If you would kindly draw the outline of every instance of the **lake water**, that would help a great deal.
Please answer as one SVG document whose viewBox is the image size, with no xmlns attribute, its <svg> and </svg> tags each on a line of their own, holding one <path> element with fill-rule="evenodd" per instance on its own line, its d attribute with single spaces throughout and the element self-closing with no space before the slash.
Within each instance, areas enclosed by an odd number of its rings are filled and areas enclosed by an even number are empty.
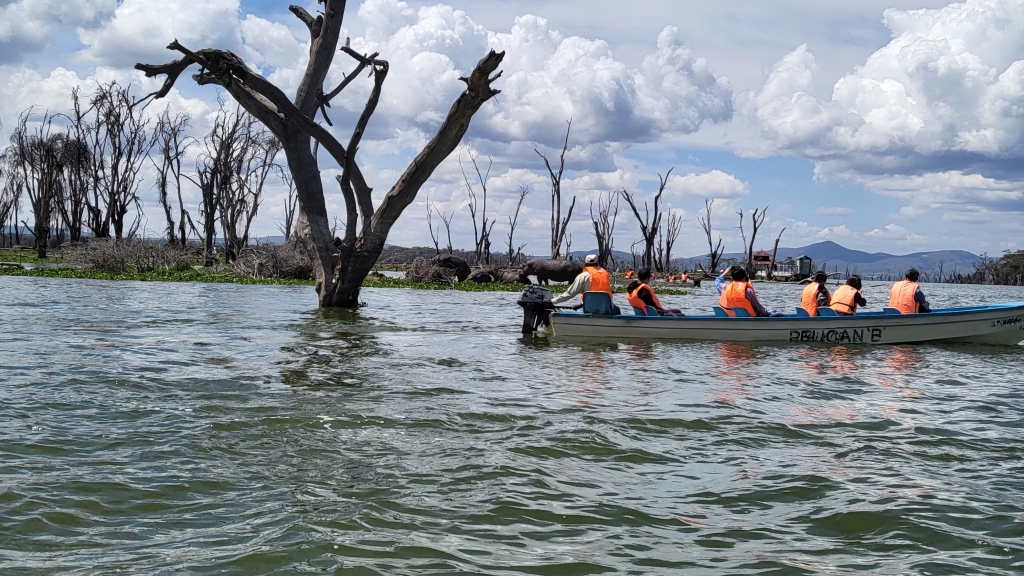
<svg viewBox="0 0 1024 576">
<path fill-rule="evenodd" d="M 367 289 L 362 297 L 371 305 L 359 311 L 318 312 L 311 287 L 133 283 L 0 277 L 0 574 L 228 574 L 297 573 L 360 574 L 675 574 L 681 572 L 747 574 L 1020 574 L 1024 567 L 1024 347 L 928 345 L 871 348 L 668 343 L 641 345 L 563 343 L 522 339 L 516 294 Z M 924 286 L 934 306 L 1024 300 L 1024 288 Z M 762 286 L 758 290 L 767 306 L 788 310 L 798 302 L 799 286 Z M 714 288 L 707 285 L 692 295 L 663 297 L 666 306 L 708 312 Z M 864 291 L 872 308 L 885 304 L 887 285 L 870 283 Z"/>
</svg>

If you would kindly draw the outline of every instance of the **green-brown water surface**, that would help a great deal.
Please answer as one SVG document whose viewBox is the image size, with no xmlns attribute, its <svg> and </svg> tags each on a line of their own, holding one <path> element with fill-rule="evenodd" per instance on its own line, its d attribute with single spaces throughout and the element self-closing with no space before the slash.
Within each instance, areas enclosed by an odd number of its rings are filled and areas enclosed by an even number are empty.
<svg viewBox="0 0 1024 576">
<path fill-rule="evenodd" d="M 310 287 L 146 283 L 0 277 L 0 574 L 665 574 L 688 573 L 769 574 L 1020 574 L 1024 566 L 1024 347 L 934 346 L 865 347 L 757 346 L 702 343 L 565 343 L 520 338 L 516 294 L 366 289 L 367 308 L 354 312 L 318 312 Z M 924 286 L 937 306 L 1024 299 L 1022 288 Z M 796 286 L 763 286 L 758 289 L 767 306 L 789 309 L 799 298 Z M 698 312 L 714 301 L 712 285 L 690 296 L 664 297 L 664 304 Z M 865 292 L 872 307 L 883 305 L 885 285 L 869 285 Z"/>
</svg>

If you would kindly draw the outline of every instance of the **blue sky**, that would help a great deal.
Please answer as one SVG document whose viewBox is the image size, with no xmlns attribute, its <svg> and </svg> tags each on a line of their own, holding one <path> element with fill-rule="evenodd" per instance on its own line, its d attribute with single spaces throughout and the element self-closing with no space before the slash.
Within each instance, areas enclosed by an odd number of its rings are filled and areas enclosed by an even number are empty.
<svg viewBox="0 0 1024 576">
<path fill-rule="evenodd" d="M 954 248 L 993 253 L 1024 246 L 1019 223 L 1024 207 L 1024 41 L 1024 3 L 1019 0 L 814 2 L 802 1 L 709 3 L 684 0 L 636 0 L 626 10 L 615 0 L 473 1 L 368 0 L 348 3 L 345 32 L 359 49 L 379 51 L 393 66 L 360 160 L 376 190 L 384 191 L 435 128 L 461 87 L 456 79 L 491 47 L 507 50 L 500 96 L 477 114 L 462 153 L 493 157 L 490 211 L 498 220 L 494 236 L 503 235 L 506 216 L 519 185 L 532 189 L 517 234 L 537 254 L 549 246 L 547 176 L 534 148 L 550 156 L 573 118 L 564 193 L 579 196 L 572 228 L 574 249 L 593 246 L 587 209 L 591 202 L 622 187 L 648 197 L 657 187 L 657 174 L 675 167 L 664 199 L 685 218 L 677 252 L 691 256 L 704 250 L 705 240 L 695 219 L 706 198 L 715 198 L 715 223 L 728 251 L 739 250 L 736 210 L 770 206 L 762 236 L 766 247 L 785 226 L 782 243 L 790 247 L 829 239 L 853 248 L 897 253 Z M 49 0 L 0 0 L 0 116 L 7 127 L 30 104 L 60 112 L 73 85 L 113 79 L 153 89 L 131 69 L 132 63 L 170 60 L 163 46 L 175 37 L 191 48 L 227 47 L 287 90 L 294 87 L 303 65 L 305 31 L 283 3 L 266 0 L 215 0 L 199 3 L 176 0 L 83 0 L 72 5 Z M 470 245 L 472 234 L 457 153 L 439 169 L 391 236 L 395 244 L 426 244 L 428 207 L 454 212 L 455 244 Z M 162 105 L 191 113 L 199 136 L 218 107 L 216 90 L 184 81 Z M 355 84 L 333 110 L 339 135 L 361 105 L 369 86 Z M 255 226 L 261 234 L 274 234 L 280 217 L 283 189 L 275 185 Z M 624 205 L 617 224 L 616 247 L 624 250 L 640 235 Z M 160 216 L 147 182 L 141 191 L 150 218 Z M 338 195 L 331 195 L 331 209 L 343 214 Z M 335 67 L 339 77 L 350 65 L 339 57 Z M 325 165 L 324 179 L 330 191 L 334 173 Z"/>
</svg>

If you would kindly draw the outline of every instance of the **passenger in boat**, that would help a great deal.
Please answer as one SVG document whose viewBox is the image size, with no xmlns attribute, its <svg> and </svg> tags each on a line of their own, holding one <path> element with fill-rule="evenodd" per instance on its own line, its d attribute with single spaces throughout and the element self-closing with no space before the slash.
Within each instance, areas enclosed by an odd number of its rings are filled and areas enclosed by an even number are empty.
<svg viewBox="0 0 1024 576">
<path fill-rule="evenodd" d="M 729 266 L 723 271 L 721 275 L 716 278 L 715 282 L 715 286 L 718 294 L 721 295 L 725 287 L 726 280 L 731 278 L 731 274 L 733 267 Z"/>
<path fill-rule="evenodd" d="M 677 278 L 679 282 L 685 283 L 689 281 L 689 277 L 687 272 L 683 271 L 680 276 Z"/>
<path fill-rule="evenodd" d="M 820 307 L 826 307 L 830 305 L 832 297 L 826 285 L 827 279 L 827 274 L 823 271 L 818 271 L 815 275 L 813 281 L 806 286 L 802 294 L 801 306 L 812 317 L 817 316 L 817 309 Z"/>
<path fill-rule="evenodd" d="M 627 288 L 627 298 L 630 305 L 644 310 L 648 306 L 652 307 L 657 311 L 660 316 L 685 316 L 680 310 L 674 309 L 665 309 L 660 303 L 649 283 L 653 276 L 649 268 L 645 268 L 640 270 L 635 281 L 629 284 Z"/>
<path fill-rule="evenodd" d="M 762 306 L 757 297 L 754 289 L 750 283 L 745 270 L 741 267 L 736 266 L 728 268 L 732 282 L 727 286 L 721 289 L 720 305 L 730 316 L 734 316 L 733 309 L 742 308 L 752 317 L 763 317 L 781 315 L 774 311 L 770 312 Z M 716 279 L 716 288 L 719 283 Z"/>
<path fill-rule="evenodd" d="M 854 275 L 848 278 L 845 285 L 838 287 L 831 300 L 830 308 L 835 311 L 838 315 L 855 315 L 858 306 L 866 306 L 867 302 L 861 293 L 862 283 L 860 276 Z"/>
<path fill-rule="evenodd" d="M 891 290 L 889 307 L 898 309 L 902 314 L 925 313 L 931 312 L 930 306 L 920 288 L 916 283 L 919 278 L 919 273 L 915 268 L 911 268 L 906 271 L 904 280 L 895 283 Z"/>
<path fill-rule="evenodd" d="M 611 279 L 611 274 L 598 265 L 598 255 L 591 254 L 586 256 L 583 270 L 564 293 L 552 299 L 552 303 L 557 305 L 589 291 L 603 291 L 612 296 Z M 618 307 L 613 304 L 613 314 L 619 315 Z"/>
<path fill-rule="evenodd" d="M 624 277 L 626 278 L 624 279 L 632 279 L 636 276 L 633 269 L 628 269 L 625 273 Z"/>
</svg>

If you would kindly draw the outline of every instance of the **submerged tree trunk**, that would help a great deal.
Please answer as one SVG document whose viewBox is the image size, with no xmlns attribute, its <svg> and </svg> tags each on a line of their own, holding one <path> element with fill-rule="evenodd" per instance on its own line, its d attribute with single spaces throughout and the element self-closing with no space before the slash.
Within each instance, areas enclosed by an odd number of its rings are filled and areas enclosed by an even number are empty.
<svg viewBox="0 0 1024 576">
<path fill-rule="evenodd" d="M 209 49 L 191 51 L 175 41 L 167 47 L 183 54 L 182 58 L 164 65 L 135 65 L 148 76 L 167 75 L 163 87 L 151 96 L 165 97 L 181 73 L 194 63 L 201 69 L 193 78 L 200 84 L 219 84 L 278 137 L 288 161 L 299 202 L 299 219 L 296 231 L 311 257 L 321 307 L 358 307 L 361 285 L 382 251 L 389 231 L 437 166 L 458 146 L 473 116 L 485 102 L 499 93 L 490 86 L 501 74 L 492 75 L 503 59 L 504 53 L 489 52 L 463 81 L 467 84 L 436 133 L 383 198 L 379 207 L 373 208 L 372 188 L 366 183 L 356 161 L 359 145 L 379 98 L 390 65 L 375 54 L 361 55 L 346 45 L 339 49 L 355 60 L 355 68 L 335 89 L 326 89 L 324 83 L 336 52 L 346 4 L 345 0 L 322 0 L 323 13 L 315 17 L 297 5 L 289 8 L 309 28 L 311 42 L 309 63 L 293 100 L 289 99 L 282 91 L 260 75 L 246 67 L 239 57 L 228 51 Z M 346 147 L 316 121 L 319 111 L 330 124 L 325 112 L 332 99 L 369 67 L 374 85 Z M 314 153 L 314 145 L 329 154 L 343 171 L 338 180 L 346 206 L 345 238 L 335 240 L 327 211 L 320 171 Z"/>
</svg>

